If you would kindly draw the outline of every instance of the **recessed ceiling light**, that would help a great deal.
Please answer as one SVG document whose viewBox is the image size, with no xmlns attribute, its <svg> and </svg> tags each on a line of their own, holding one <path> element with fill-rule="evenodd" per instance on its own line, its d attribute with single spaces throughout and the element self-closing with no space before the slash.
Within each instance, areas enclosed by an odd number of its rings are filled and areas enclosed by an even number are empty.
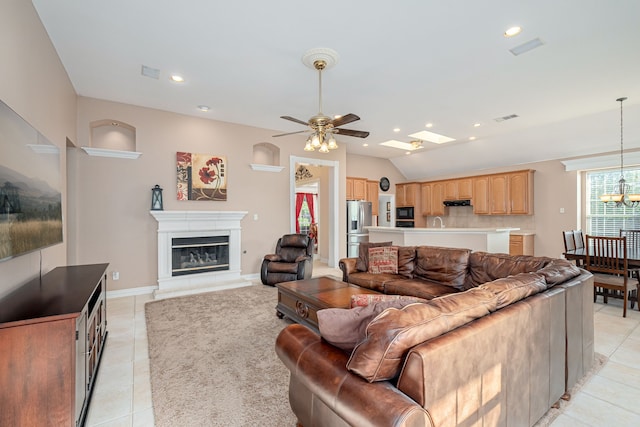
<svg viewBox="0 0 640 427">
<path fill-rule="evenodd" d="M 473 126 L 475 127 L 479 127 L 482 125 L 479 123 L 474 123 Z"/>
<path fill-rule="evenodd" d="M 506 30 L 503 35 L 505 36 L 503 37 L 512 37 L 519 34 L 522 30 L 522 28 L 518 26 L 514 26 Z"/>
<path fill-rule="evenodd" d="M 412 153 L 409 151 L 408 151 L 404 154 L 409 155 Z"/>
<path fill-rule="evenodd" d="M 423 131 L 408 135 L 411 137 L 434 143 L 439 144 L 455 141 L 455 139 L 446 136 L 431 132 L 427 131 Z"/>
<path fill-rule="evenodd" d="M 469 140 L 472 141 L 476 139 L 476 137 L 475 136 L 471 136 L 470 138 L 469 136 Z"/>
<path fill-rule="evenodd" d="M 367 143 L 363 143 L 363 147 L 367 147 L 370 145 Z"/>
<path fill-rule="evenodd" d="M 183 77 L 179 75 L 175 74 L 173 75 L 171 75 L 170 80 L 177 83 L 181 83 L 185 81 Z"/>
<path fill-rule="evenodd" d="M 400 132 L 401 129 L 399 128 L 394 128 L 393 131 L 397 133 Z"/>
<path fill-rule="evenodd" d="M 197 108 L 202 111 L 205 112 L 209 111 L 210 107 L 205 105 L 198 105 L 198 107 Z"/>
<path fill-rule="evenodd" d="M 428 123 L 424 126 L 427 128 L 432 128 L 433 126 L 433 124 L 432 123 Z"/>
</svg>

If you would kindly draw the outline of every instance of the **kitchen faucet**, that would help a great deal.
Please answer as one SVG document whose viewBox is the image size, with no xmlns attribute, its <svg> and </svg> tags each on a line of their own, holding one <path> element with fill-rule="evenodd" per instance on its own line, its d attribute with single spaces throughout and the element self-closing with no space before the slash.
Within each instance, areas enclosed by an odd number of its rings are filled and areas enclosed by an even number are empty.
<svg viewBox="0 0 640 427">
<path fill-rule="evenodd" d="M 441 217 L 438 216 L 434 218 L 433 223 L 433 227 L 435 227 L 436 223 L 436 219 L 440 220 L 440 226 L 441 228 L 445 228 L 445 226 Z"/>
</svg>

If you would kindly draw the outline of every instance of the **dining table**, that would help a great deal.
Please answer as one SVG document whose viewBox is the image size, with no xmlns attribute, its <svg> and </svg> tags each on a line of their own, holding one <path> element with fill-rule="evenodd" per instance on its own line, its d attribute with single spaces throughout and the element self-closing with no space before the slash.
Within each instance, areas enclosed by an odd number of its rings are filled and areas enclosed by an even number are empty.
<svg viewBox="0 0 640 427">
<path fill-rule="evenodd" d="M 566 259 L 569 260 L 575 261 L 577 266 L 583 266 L 586 262 L 587 247 L 565 251 L 563 254 Z M 640 249 L 628 248 L 627 251 L 627 260 L 628 268 L 640 268 Z"/>
</svg>

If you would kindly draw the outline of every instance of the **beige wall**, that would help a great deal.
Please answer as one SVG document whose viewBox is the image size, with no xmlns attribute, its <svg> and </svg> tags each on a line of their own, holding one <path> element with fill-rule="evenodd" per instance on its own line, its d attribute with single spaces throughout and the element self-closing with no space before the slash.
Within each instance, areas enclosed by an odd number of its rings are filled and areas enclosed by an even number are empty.
<svg viewBox="0 0 640 427">
<path fill-rule="evenodd" d="M 90 145 L 90 122 L 105 119 L 122 121 L 136 128 L 136 149 L 144 154 L 137 160 L 119 159 L 89 156 L 79 149 L 69 155 L 70 174 L 77 177 L 71 191 L 77 200 L 76 210 L 71 213 L 75 227 L 71 232 L 70 262 L 78 263 L 110 262 L 109 271 L 119 271 L 120 281 L 110 283 L 110 290 L 156 285 L 157 275 L 156 221 L 149 213 L 151 189 L 157 183 L 163 188 L 165 210 L 214 210 L 249 211 L 242 223 L 242 275 L 258 273 L 264 254 L 273 252 L 277 238 L 290 231 L 290 181 L 289 156 L 345 162 L 346 152 L 341 148 L 329 154 L 303 152 L 303 141 L 293 136 L 280 138 L 276 142 L 280 148 L 280 165 L 286 166 L 282 172 L 276 173 L 251 170 L 249 165 L 253 160 L 253 144 L 272 141 L 274 131 L 186 116 L 113 102 L 80 97 L 78 101 L 78 146 Z M 177 201 L 175 195 L 176 178 L 175 155 L 177 151 L 226 155 L 228 164 L 228 197 L 227 202 Z M 339 168 L 339 200 L 344 200 L 345 183 L 345 168 Z M 340 257 L 345 253 L 344 224 L 339 220 Z M 340 203 L 340 215 L 344 216 L 344 205 Z M 254 214 L 258 214 L 258 221 L 253 220 Z"/>
<path fill-rule="evenodd" d="M 66 220 L 67 205 L 66 196 L 65 151 L 66 139 L 75 140 L 76 117 L 76 95 L 65 71 L 30 1 L 18 0 L 3 0 L 0 4 L 0 58 L 2 58 L 2 79 L 0 79 L 0 99 L 4 102 L 48 139 L 60 148 L 61 156 L 63 216 Z M 64 243 L 32 253 L 20 256 L 0 263 L 0 295 L 37 276 L 42 264 L 42 272 L 45 273 L 58 265 L 67 264 L 66 250 L 68 239 L 66 232 L 70 223 L 65 221 Z"/>
</svg>

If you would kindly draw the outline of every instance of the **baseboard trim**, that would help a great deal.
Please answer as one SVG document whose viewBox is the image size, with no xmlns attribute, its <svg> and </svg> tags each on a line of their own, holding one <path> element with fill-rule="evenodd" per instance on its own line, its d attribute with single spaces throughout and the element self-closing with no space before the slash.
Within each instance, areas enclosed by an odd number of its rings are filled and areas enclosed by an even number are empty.
<svg viewBox="0 0 640 427">
<path fill-rule="evenodd" d="M 133 296 L 149 294 L 153 293 L 154 291 L 158 289 L 158 286 L 147 286 L 145 287 L 140 287 L 109 291 L 106 292 L 107 299 Z"/>
<path fill-rule="evenodd" d="M 107 291 L 106 295 L 108 299 L 113 298 L 117 298 L 133 296 L 151 294 L 159 288 L 156 284 L 155 286 L 151 286 L 139 287 L 124 289 L 119 290 Z M 241 278 L 246 281 L 260 280 L 260 276 L 259 272 L 254 274 L 242 275 Z"/>
</svg>

